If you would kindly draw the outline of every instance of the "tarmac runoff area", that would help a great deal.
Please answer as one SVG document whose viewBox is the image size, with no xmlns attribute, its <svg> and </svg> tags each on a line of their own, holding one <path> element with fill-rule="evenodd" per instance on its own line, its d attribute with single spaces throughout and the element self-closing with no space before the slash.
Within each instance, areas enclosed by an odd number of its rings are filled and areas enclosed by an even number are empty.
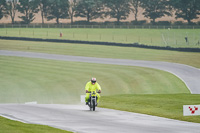
<svg viewBox="0 0 200 133">
<path fill-rule="evenodd" d="M 34 104 L 30 105 L 24 104 L 0 104 L 0 115 L 11 119 L 18 120 L 25 123 L 37 124 L 46 125 L 65 130 L 81 133 L 113 133 L 111 132 L 118 133 L 199 133 L 200 129 L 200 123 L 193 123 L 175 120 L 153 116 L 141 114 L 127 112 L 114 110 L 110 109 L 99 108 L 95 111 L 89 111 L 89 108 L 85 105 L 70 105 L 48 104 Z"/>
<path fill-rule="evenodd" d="M 26 123 L 39 124 L 46 125 L 70 131 L 82 133 L 108 133 L 112 132 L 119 133 L 179 133 L 200 133 L 200 123 L 193 123 L 175 120 L 153 116 L 141 114 L 127 112 L 101 108 L 97 108 L 95 112 L 89 110 L 89 108 L 85 105 L 75 105 L 41 104 L 0 104 L 0 115 L 7 118 L 20 121 Z M 148 61 L 141 61 L 121 59 L 110 59 L 89 57 L 73 56 L 61 55 L 38 53 L 26 52 L 12 51 L 0 50 L 0 55 L 9 56 L 13 56 L 33 58 L 38 58 L 47 59 L 68 61 L 83 62 L 93 63 L 110 64 L 120 65 L 137 66 L 153 68 L 161 70 L 167 71 L 175 75 L 185 82 L 185 83 L 190 90 L 192 94 L 200 94 L 200 88 L 197 86 L 200 86 L 200 70 L 196 68 L 189 66 L 180 64 L 164 62 Z"/>
</svg>

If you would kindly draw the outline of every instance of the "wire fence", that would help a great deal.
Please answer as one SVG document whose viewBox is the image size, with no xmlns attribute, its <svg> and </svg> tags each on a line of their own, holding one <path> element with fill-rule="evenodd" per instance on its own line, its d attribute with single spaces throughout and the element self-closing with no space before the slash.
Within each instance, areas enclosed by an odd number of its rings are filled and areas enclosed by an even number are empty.
<svg viewBox="0 0 200 133">
<path fill-rule="evenodd" d="M 118 26 L 108 25 L 66 25 L 62 24 L 58 25 L 50 24 L 43 25 L 39 24 L 23 25 L 18 25 L 7 24 L 1 25 L 0 32 L 0 36 L 19 37 L 39 38 L 50 39 L 58 39 L 73 40 L 92 41 L 105 42 L 128 43 L 136 43 L 148 45 L 153 46 L 162 46 L 183 47 L 187 47 L 200 48 L 200 28 L 194 26 L 181 27 L 169 26 L 171 27 L 163 26 L 150 26 L 148 29 L 146 25 L 142 27 L 143 26 L 123 25 L 124 26 L 116 25 Z M 87 28 L 98 28 L 96 29 L 92 29 L 88 30 Z M 185 30 L 178 30 L 183 29 Z M 80 29 L 84 28 L 86 29 Z"/>
<path fill-rule="evenodd" d="M 168 32 L 162 32 L 161 35 L 162 41 L 164 46 L 165 45 L 170 45 L 179 46 L 183 45 L 188 46 L 196 46 L 200 47 L 200 33 L 188 32 L 184 32 L 180 33 L 179 31 L 179 33 L 171 31 L 166 31 Z"/>
<path fill-rule="evenodd" d="M 0 24 L 0 28 L 107 28 L 116 29 L 114 28 L 123 29 L 200 29 L 200 25 L 168 25 L 170 26 L 164 25 L 77 25 L 61 24 L 13 24 Z"/>
</svg>

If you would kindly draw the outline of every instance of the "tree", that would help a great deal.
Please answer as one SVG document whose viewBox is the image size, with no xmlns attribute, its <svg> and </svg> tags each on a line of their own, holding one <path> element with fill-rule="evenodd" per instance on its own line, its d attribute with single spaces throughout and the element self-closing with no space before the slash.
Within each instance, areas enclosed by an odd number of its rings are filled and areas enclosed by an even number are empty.
<svg viewBox="0 0 200 133">
<path fill-rule="evenodd" d="M 19 18 L 21 18 L 25 24 L 28 24 L 32 22 L 35 18 L 35 13 L 38 13 L 39 9 L 38 8 L 38 4 L 36 0 L 19 0 L 19 4 L 20 3 L 17 7 L 17 8 L 20 13 L 24 14 L 24 16 L 19 16 Z"/>
<path fill-rule="evenodd" d="M 54 19 L 56 19 L 57 24 L 61 23 L 59 21 L 59 19 L 64 19 L 68 17 L 69 15 L 68 16 L 69 5 L 69 1 L 67 0 L 51 0 L 47 9 L 47 19 L 48 21 Z"/>
<path fill-rule="evenodd" d="M 130 2 L 133 8 L 134 17 L 136 22 L 137 22 L 137 15 L 138 17 L 139 8 L 141 5 L 141 0 L 130 0 Z"/>
<path fill-rule="evenodd" d="M 94 19 L 101 18 L 102 18 L 103 12 L 103 8 L 102 1 L 100 0 L 81 0 L 80 2 L 79 0 L 77 7 L 76 6 L 75 16 L 78 17 L 85 17 L 87 18 L 87 22 L 91 22 L 89 21 Z"/>
<path fill-rule="evenodd" d="M 1 0 L 0 3 L 0 19 L 2 19 L 4 15 L 5 17 L 6 15 L 6 11 L 5 13 L 6 7 L 5 9 L 6 5 L 6 0 Z"/>
<path fill-rule="evenodd" d="M 142 0 L 141 7 L 144 8 L 145 11 L 144 11 L 143 15 L 148 18 L 152 19 L 152 23 L 155 24 L 155 20 L 158 18 L 160 18 L 166 15 L 169 16 L 171 16 L 171 7 L 169 5 L 169 1 L 167 0 Z"/>
<path fill-rule="evenodd" d="M 78 3 L 77 0 L 70 0 L 69 5 L 69 15 L 71 20 L 71 24 L 73 24 L 73 18 L 75 14 L 75 10 L 77 6 Z"/>
<path fill-rule="evenodd" d="M 17 0 L 9 0 L 11 1 L 7 1 L 6 7 L 7 13 L 11 18 L 12 22 L 13 25 L 15 23 L 14 18 L 15 20 L 15 15 L 17 11 L 17 7 L 18 5 Z"/>
<path fill-rule="evenodd" d="M 37 2 L 39 6 L 39 10 L 41 13 L 42 20 L 42 24 L 44 24 L 44 17 L 46 16 L 47 8 L 49 1 L 50 0 L 37 0 Z"/>
<path fill-rule="evenodd" d="M 187 20 L 188 24 L 189 24 L 193 23 L 191 21 L 194 19 L 200 18 L 197 16 L 200 15 L 200 0 L 171 0 L 170 3 L 173 7 L 174 7 L 175 11 L 176 18 L 184 18 L 182 19 Z"/>
<path fill-rule="evenodd" d="M 107 6 L 106 16 L 110 16 L 110 18 L 116 18 L 118 23 L 121 21 L 119 20 L 124 20 L 128 17 L 131 10 L 130 5 L 130 1 L 128 0 L 106 0 L 104 1 L 105 3 L 106 8 Z"/>
</svg>

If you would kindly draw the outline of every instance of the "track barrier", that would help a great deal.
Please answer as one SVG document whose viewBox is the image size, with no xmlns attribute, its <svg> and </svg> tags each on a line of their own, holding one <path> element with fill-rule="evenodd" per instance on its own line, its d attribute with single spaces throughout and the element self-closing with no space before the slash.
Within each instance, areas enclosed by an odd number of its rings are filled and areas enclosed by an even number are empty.
<svg viewBox="0 0 200 133">
<path fill-rule="evenodd" d="M 88 41 L 72 40 L 56 39 L 49 39 L 35 38 L 19 37 L 10 37 L 0 36 L 0 39 L 9 40 L 16 40 L 27 41 L 31 41 L 48 42 L 64 43 L 68 43 L 83 44 L 100 45 L 112 46 L 129 47 L 145 48 L 150 49 L 167 50 L 177 51 L 188 52 L 200 52 L 200 48 L 176 48 L 168 46 L 153 46 L 147 45 L 136 43 L 128 43 L 130 44 L 125 43 L 121 43 L 107 42 Z"/>
</svg>

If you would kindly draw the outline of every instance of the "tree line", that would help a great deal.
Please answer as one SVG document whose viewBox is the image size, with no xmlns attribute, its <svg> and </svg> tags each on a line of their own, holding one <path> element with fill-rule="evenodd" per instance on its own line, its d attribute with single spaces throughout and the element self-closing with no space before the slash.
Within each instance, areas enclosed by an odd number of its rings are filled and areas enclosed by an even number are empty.
<svg viewBox="0 0 200 133">
<path fill-rule="evenodd" d="M 44 23 L 44 19 L 50 20 L 55 19 L 57 24 L 59 24 L 61 19 L 71 19 L 71 24 L 75 23 L 74 22 L 74 17 L 80 17 L 85 18 L 87 22 L 99 18 L 103 19 L 108 17 L 116 19 L 117 23 L 128 18 L 131 12 L 133 12 L 133 18 L 136 23 L 138 20 L 138 16 L 139 8 L 141 8 L 145 11 L 143 13 L 144 17 L 149 18 L 153 24 L 157 21 L 155 20 L 164 16 L 172 16 L 174 12 L 175 18 L 181 18 L 185 20 L 191 25 L 193 19 L 198 19 L 200 14 L 200 0 L 0 0 L 0 20 L 4 17 L 10 17 L 13 25 L 15 22 L 16 12 L 19 12 L 23 15 L 17 17 L 21 18 L 23 23 L 28 24 L 32 22 L 35 18 L 35 14 L 39 12 L 41 13 L 42 23 Z"/>
</svg>

